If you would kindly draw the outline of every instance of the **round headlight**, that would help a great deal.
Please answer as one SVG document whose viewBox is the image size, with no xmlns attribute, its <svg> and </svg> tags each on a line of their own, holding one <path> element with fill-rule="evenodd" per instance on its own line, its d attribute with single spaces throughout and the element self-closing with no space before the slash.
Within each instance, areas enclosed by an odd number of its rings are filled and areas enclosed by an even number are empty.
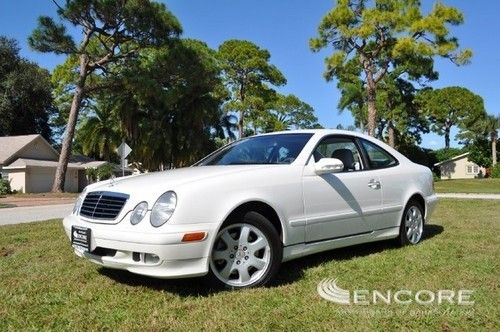
<svg viewBox="0 0 500 332">
<path fill-rule="evenodd" d="M 172 191 L 168 191 L 160 196 L 153 206 L 150 219 L 151 224 L 155 227 L 161 226 L 169 220 L 176 208 L 177 198 L 176 194 Z"/>
<path fill-rule="evenodd" d="M 84 188 L 84 189 L 78 197 L 73 208 L 73 214 L 78 214 L 84 199 L 86 194 L 86 188 Z"/>
<path fill-rule="evenodd" d="M 148 206 L 147 202 L 141 202 L 135 207 L 130 218 L 131 225 L 135 225 L 142 221 L 148 210 Z"/>
</svg>

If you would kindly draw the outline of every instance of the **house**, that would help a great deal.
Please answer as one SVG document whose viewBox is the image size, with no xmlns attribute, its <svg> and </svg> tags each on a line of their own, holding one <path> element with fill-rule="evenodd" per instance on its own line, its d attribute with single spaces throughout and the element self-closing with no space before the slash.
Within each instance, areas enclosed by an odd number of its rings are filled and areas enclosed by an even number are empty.
<svg viewBox="0 0 500 332">
<path fill-rule="evenodd" d="M 21 136 L 12 136 L 0 137 L 0 175 L 9 181 L 12 190 L 25 193 L 32 193 L 47 192 L 51 191 L 59 158 L 59 153 L 40 135 L 23 135 Z M 86 169 L 98 167 L 106 163 L 102 161 L 91 160 L 77 161 L 70 160 L 66 174 L 65 185 L 65 191 L 72 192 L 80 192 L 87 184 Z"/>
<path fill-rule="evenodd" d="M 468 159 L 469 152 L 456 156 L 448 160 L 443 161 L 435 164 L 434 167 L 439 167 L 441 175 L 441 179 L 464 179 L 473 178 L 484 177 L 486 170 L 484 167 L 481 167 L 476 164 Z"/>
</svg>

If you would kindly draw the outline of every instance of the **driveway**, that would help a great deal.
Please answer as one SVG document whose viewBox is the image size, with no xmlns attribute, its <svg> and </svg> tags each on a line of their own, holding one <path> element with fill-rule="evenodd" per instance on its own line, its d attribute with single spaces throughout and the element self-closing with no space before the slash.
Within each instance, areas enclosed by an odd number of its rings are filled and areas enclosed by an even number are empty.
<svg viewBox="0 0 500 332">
<path fill-rule="evenodd" d="M 76 198 L 75 195 L 77 194 L 57 194 L 48 193 L 44 194 L 20 195 L 10 195 L 6 197 L 0 197 L 0 204 L 2 204 L 14 207 L 34 206 L 49 205 L 58 205 L 74 203 Z M 65 196 L 58 196 L 63 195 Z"/>
<path fill-rule="evenodd" d="M 73 204 L 60 204 L 54 205 L 33 206 L 25 207 L 3 208 L 0 209 L 0 225 L 17 224 L 58 218 L 62 218 L 72 212 Z"/>
<path fill-rule="evenodd" d="M 448 198 L 469 199 L 487 199 L 500 200 L 500 194 L 491 194 L 471 193 L 437 193 L 438 197 L 443 198 Z"/>
</svg>

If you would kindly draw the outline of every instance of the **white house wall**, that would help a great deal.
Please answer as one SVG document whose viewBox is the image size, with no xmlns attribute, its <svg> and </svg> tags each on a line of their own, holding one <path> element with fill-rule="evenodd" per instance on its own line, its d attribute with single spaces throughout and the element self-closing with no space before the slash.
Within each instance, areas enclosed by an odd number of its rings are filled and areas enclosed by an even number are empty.
<svg viewBox="0 0 500 332">
<path fill-rule="evenodd" d="M 25 193 L 26 191 L 26 184 L 25 169 L 20 169 L 16 170 L 4 170 L 4 173 L 7 173 L 7 178 L 10 183 L 11 189 L 11 190 L 15 190 L 19 192 Z"/>
<path fill-rule="evenodd" d="M 467 166 L 471 165 L 472 166 L 477 165 L 472 162 L 468 160 L 467 156 L 465 156 L 457 160 L 452 160 L 445 162 L 439 166 L 441 171 L 441 179 L 464 179 L 473 178 L 477 177 L 481 175 L 484 176 L 486 170 L 482 167 L 478 167 L 478 173 L 473 173 L 471 174 L 467 172 Z"/>
</svg>

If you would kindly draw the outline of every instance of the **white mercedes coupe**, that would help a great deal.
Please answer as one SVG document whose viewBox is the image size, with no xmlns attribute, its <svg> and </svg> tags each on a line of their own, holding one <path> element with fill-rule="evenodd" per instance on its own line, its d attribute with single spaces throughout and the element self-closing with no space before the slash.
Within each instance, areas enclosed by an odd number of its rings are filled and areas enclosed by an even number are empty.
<svg viewBox="0 0 500 332">
<path fill-rule="evenodd" d="M 190 167 L 109 180 L 89 185 L 78 198 L 71 215 L 64 218 L 63 225 L 76 254 L 100 265 L 158 278 L 174 278 L 200 276 L 208 273 L 215 283 L 231 288 L 240 288 L 264 285 L 276 274 L 282 262 L 326 250 L 380 240 L 395 239 L 402 245 L 415 245 L 421 241 L 425 225 L 437 202 L 430 169 L 412 162 L 389 146 L 371 137 L 355 132 L 335 130 L 302 130 L 265 134 L 238 140 L 216 151 Z"/>
</svg>

